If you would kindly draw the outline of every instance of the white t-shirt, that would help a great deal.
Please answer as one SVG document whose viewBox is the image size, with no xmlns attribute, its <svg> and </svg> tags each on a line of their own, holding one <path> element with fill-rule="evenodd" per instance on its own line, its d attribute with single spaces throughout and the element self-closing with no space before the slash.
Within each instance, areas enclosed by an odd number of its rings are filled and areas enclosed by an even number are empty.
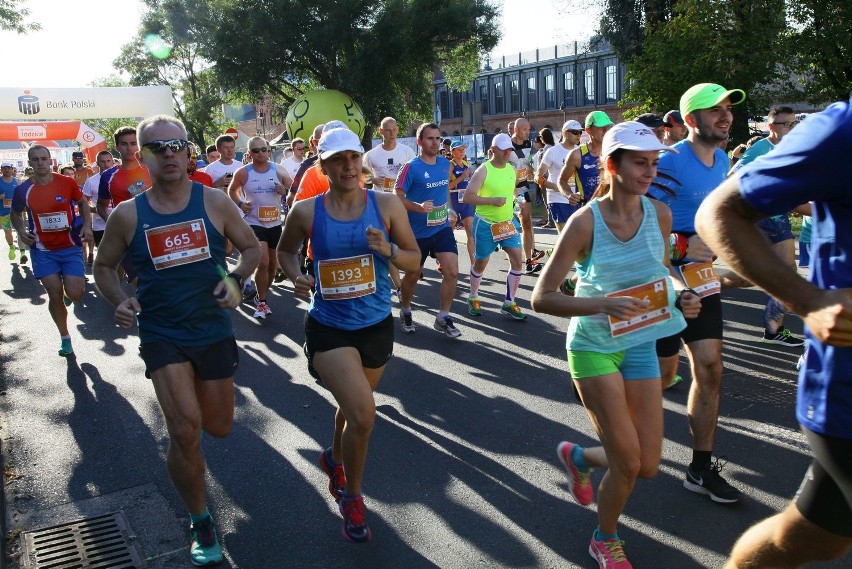
<svg viewBox="0 0 852 569">
<path fill-rule="evenodd" d="M 377 146 L 366 153 L 363 159 L 363 164 L 370 169 L 373 174 L 375 179 L 374 186 L 374 190 L 394 191 L 395 181 L 399 172 L 403 165 L 415 157 L 414 151 L 409 147 L 403 144 L 397 143 L 396 147 L 390 151 L 385 150 L 381 145 Z"/>
<path fill-rule="evenodd" d="M 287 171 L 289 175 L 292 181 L 295 177 L 300 165 L 304 159 L 302 160 L 297 160 L 294 155 L 289 157 L 282 159 L 279 164 Z"/>
<path fill-rule="evenodd" d="M 572 149 L 566 149 L 560 143 L 546 150 L 540 162 L 548 168 L 548 181 L 557 184 L 561 170 L 569 154 Z M 556 189 L 547 188 L 547 203 L 569 203 L 568 198 Z M 569 182 L 569 186 L 573 186 L 573 177 Z"/>
<path fill-rule="evenodd" d="M 98 198 L 98 191 L 101 174 L 98 173 L 88 178 L 82 189 L 83 194 L 91 204 L 96 205 Z M 93 231 L 104 231 L 106 223 L 95 211 L 92 214 Z M 108 215 L 112 208 L 110 205 L 107 209 Z"/>
<path fill-rule="evenodd" d="M 207 167 L 201 170 L 211 176 L 215 185 L 223 176 L 229 173 L 232 174 L 244 164 L 234 159 L 230 165 L 225 165 L 220 160 L 210 163 Z"/>
</svg>

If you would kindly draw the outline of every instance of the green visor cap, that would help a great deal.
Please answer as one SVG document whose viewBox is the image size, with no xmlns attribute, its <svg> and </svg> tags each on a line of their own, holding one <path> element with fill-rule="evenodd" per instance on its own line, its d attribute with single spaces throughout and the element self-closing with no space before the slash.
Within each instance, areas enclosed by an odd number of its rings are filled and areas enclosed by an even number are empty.
<svg viewBox="0 0 852 569">
<path fill-rule="evenodd" d="M 605 112 L 601 111 L 593 111 L 586 116 L 585 123 L 585 127 L 603 127 L 614 124 L 612 120 L 608 116 Z"/>
</svg>

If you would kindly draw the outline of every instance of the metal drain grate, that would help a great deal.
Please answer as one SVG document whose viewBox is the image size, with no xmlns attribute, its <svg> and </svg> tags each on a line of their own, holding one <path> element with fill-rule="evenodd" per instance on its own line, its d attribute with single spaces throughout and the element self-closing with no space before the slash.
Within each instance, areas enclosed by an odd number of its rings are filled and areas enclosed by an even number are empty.
<svg viewBox="0 0 852 569">
<path fill-rule="evenodd" d="M 145 564 L 131 541 L 133 537 L 123 513 L 117 512 L 110 514 L 90 518 L 23 533 L 22 538 L 24 551 L 22 560 L 24 569 L 119 569 L 144 568 Z"/>
</svg>

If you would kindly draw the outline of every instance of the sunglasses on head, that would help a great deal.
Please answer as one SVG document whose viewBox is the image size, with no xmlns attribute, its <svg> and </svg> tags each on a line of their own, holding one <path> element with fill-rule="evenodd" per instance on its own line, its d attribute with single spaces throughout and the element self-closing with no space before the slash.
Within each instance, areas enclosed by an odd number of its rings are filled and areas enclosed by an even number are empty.
<svg viewBox="0 0 852 569">
<path fill-rule="evenodd" d="M 571 134 L 576 136 L 577 135 L 581 135 L 583 131 L 581 130 L 572 129 L 572 130 L 567 131 Z"/>
<path fill-rule="evenodd" d="M 148 150 L 153 153 L 157 154 L 165 152 L 167 148 L 174 153 L 177 153 L 186 149 L 189 143 L 187 140 L 179 139 L 173 139 L 171 140 L 156 140 L 143 144 L 142 148 Z"/>
</svg>

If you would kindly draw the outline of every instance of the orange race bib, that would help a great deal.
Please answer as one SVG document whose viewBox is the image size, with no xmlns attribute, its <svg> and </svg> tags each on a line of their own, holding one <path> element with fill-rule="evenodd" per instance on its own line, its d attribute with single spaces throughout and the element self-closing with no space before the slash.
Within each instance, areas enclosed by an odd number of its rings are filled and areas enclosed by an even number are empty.
<svg viewBox="0 0 852 569">
<path fill-rule="evenodd" d="M 204 260 L 211 258 L 206 229 L 203 219 L 198 219 L 145 230 L 145 235 L 150 256 L 156 270 L 160 270 Z"/>
<path fill-rule="evenodd" d="M 280 217 L 280 214 L 278 206 L 260 206 L 258 209 L 258 217 L 259 221 L 264 222 L 272 222 L 279 221 Z"/>
<path fill-rule="evenodd" d="M 680 273 L 686 285 L 698 293 L 701 298 L 720 293 L 721 289 L 721 285 L 720 280 L 711 263 L 707 262 L 693 262 L 679 266 Z"/>
<path fill-rule="evenodd" d="M 12 199 L 3 198 L 3 205 L 4 209 L 10 209 L 12 206 Z"/>
<path fill-rule="evenodd" d="M 339 300 L 355 298 L 372 294 L 376 292 L 376 280 L 372 253 L 345 258 L 323 260 L 318 262 L 319 289 L 324 300 Z"/>
<path fill-rule="evenodd" d="M 41 231 L 50 232 L 67 231 L 70 227 L 67 212 L 61 211 L 62 212 L 57 212 L 38 214 L 39 224 Z"/>
<path fill-rule="evenodd" d="M 671 319 L 671 311 L 668 301 L 668 282 L 666 277 L 658 280 L 607 294 L 606 297 L 614 297 L 627 296 L 650 301 L 649 307 L 642 313 L 629 320 L 621 320 L 609 315 L 610 335 L 615 338 L 655 324 L 664 321 Z"/>
<path fill-rule="evenodd" d="M 514 236 L 517 235 L 517 229 L 511 220 L 495 223 L 490 225 L 493 240 L 496 242 L 501 241 Z"/>
</svg>

